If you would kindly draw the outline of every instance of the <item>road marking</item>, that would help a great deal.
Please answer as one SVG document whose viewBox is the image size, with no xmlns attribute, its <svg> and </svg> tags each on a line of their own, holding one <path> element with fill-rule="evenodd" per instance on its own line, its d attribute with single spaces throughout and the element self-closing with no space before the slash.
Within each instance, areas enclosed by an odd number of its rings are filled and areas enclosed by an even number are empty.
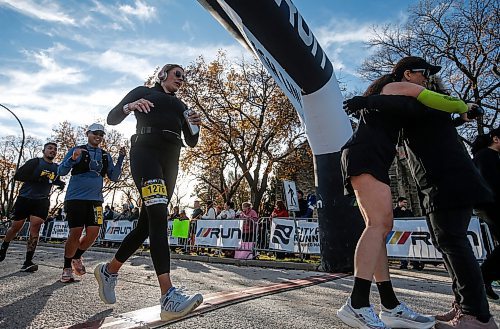
<svg viewBox="0 0 500 329">
<path fill-rule="evenodd" d="M 239 291 L 229 291 L 205 295 L 203 304 L 193 312 L 181 318 L 166 322 L 160 320 L 160 306 L 158 305 L 108 317 L 98 320 L 60 328 L 61 329 L 95 329 L 99 328 L 114 329 L 151 328 L 161 327 L 167 324 L 176 322 L 234 304 L 257 298 L 282 292 L 306 287 L 339 279 L 348 276 L 348 274 L 339 273 L 335 274 L 327 274 L 307 277 L 302 279 L 287 280 L 281 283 L 258 287 L 251 288 Z"/>
</svg>

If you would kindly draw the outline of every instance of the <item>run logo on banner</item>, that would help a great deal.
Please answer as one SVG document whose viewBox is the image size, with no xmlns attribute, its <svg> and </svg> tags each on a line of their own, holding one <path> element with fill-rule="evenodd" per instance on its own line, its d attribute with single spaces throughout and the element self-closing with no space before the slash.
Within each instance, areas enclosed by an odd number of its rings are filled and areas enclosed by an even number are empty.
<svg viewBox="0 0 500 329">
<path fill-rule="evenodd" d="M 197 225 L 196 229 L 195 242 L 196 245 L 212 246 L 217 247 L 239 247 L 242 239 L 242 232 L 243 220 L 200 220 L 195 224 Z"/>
<path fill-rule="evenodd" d="M 393 229 L 388 235 L 386 239 L 387 252 L 389 257 L 408 258 L 437 259 L 442 259 L 441 253 L 436 249 L 432 243 L 431 236 L 425 218 L 408 220 L 395 219 Z M 487 254 L 482 237 L 480 224 L 478 219 L 473 217 L 470 222 L 467 233 L 474 254 L 477 259 L 485 259 Z"/>
<path fill-rule="evenodd" d="M 122 241 L 125 237 L 127 235 L 133 230 L 134 223 L 130 221 L 107 221 L 106 225 L 106 229 L 104 239 L 110 241 Z"/>
</svg>

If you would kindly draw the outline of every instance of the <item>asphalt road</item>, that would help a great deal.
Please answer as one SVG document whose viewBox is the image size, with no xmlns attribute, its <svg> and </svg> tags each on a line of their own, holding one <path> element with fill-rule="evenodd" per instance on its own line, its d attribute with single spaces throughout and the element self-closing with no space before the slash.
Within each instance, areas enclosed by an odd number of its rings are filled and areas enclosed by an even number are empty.
<svg viewBox="0 0 500 329">
<path fill-rule="evenodd" d="M 39 246 L 34 260 L 39 264 L 39 272 L 31 273 L 18 272 L 24 258 L 24 244 L 11 244 L 7 257 L 0 265 L 0 328 L 56 328 L 98 320 L 111 316 L 119 317 L 124 313 L 158 305 L 160 294 L 150 256 L 133 256 L 122 269 L 116 289 L 118 302 L 113 305 L 105 305 L 99 300 L 96 283 L 91 272 L 96 265 L 111 258 L 113 254 L 89 251 L 83 257 L 89 273 L 76 283 L 64 284 L 59 282 L 63 260 L 61 248 Z M 345 301 L 352 285 L 352 275 L 344 278 L 312 286 L 265 296 L 220 308 L 189 318 L 168 326 L 181 329 L 188 328 L 290 328 L 294 329 L 315 328 L 347 328 L 336 317 L 335 312 Z M 172 278 L 175 286 L 185 286 L 188 292 L 199 292 L 205 295 L 211 295 L 227 291 L 244 291 L 255 287 L 275 284 L 322 274 L 317 272 L 249 267 L 239 267 L 234 265 L 206 263 L 184 260 L 172 260 Z M 426 314 L 447 311 L 452 302 L 450 281 L 443 267 L 432 267 L 420 272 L 407 270 L 391 269 L 394 287 L 399 298 L 418 311 Z M 489 305 L 498 323 L 500 319 L 500 305 L 496 302 Z M 377 310 L 379 306 L 378 294 L 373 286 L 372 300 Z"/>
</svg>

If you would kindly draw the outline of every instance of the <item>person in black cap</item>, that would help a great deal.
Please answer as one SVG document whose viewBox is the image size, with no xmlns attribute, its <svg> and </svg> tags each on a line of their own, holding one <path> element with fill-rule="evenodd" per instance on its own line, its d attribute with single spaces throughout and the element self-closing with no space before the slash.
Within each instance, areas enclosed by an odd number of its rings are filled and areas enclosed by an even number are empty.
<svg viewBox="0 0 500 329">
<path fill-rule="evenodd" d="M 337 313 L 340 319 L 349 325 L 361 328 L 368 326 L 375 328 L 395 327 L 414 328 L 431 328 L 434 324 L 434 319 L 420 315 L 398 300 L 394 292 L 389 274 L 385 239 L 393 225 L 392 200 L 388 171 L 396 153 L 396 146 L 401 128 L 408 123 L 407 115 L 372 111 L 359 111 L 360 108 L 370 107 L 365 97 L 355 97 L 345 103 L 347 113 L 360 113 L 359 125 L 351 138 L 342 149 L 342 170 L 346 194 L 355 194 L 361 212 L 365 220 L 366 226 L 356 248 L 354 286 L 350 297 Z M 391 74 L 384 75 L 369 86 L 364 96 L 379 94 L 389 88 L 395 89 L 394 84 L 398 85 L 405 93 L 418 99 L 418 101 L 434 109 L 429 111 L 442 113 L 453 112 L 459 113 L 466 112 L 468 108 L 464 102 L 429 90 L 424 87 L 429 76 L 439 71 L 440 67 L 427 63 L 423 58 L 411 56 L 401 59 L 395 66 Z M 379 319 L 370 305 L 369 298 L 371 283 L 374 277 L 380 294 L 382 309 Z M 397 90 L 397 94 L 401 94 L 402 90 Z"/>
<path fill-rule="evenodd" d="M 69 150 L 58 169 L 58 174 L 62 176 L 72 173 L 65 197 L 64 205 L 69 229 L 69 233 L 65 246 L 63 269 L 60 281 L 64 283 L 74 282 L 74 274 L 82 276 L 87 273 L 81 257 L 86 250 L 92 246 L 98 236 L 103 220 L 103 211 L 102 207 L 104 176 L 115 182 L 119 180 L 123 162 L 126 152 L 124 147 L 120 148 L 119 156 L 115 165 L 109 153 L 99 147 L 104 140 L 105 133 L 104 126 L 98 123 L 93 123 L 88 128 L 86 133 L 88 144 L 76 146 Z M 85 235 L 82 234 L 85 227 Z"/>
<path fill-rule="evenodd" d="M 30 159 L 15 172 L 14 180 L 23 182 L 14 206 L 13 218 L 13 224 L 7 231 L 3 241 L 0 247 L 0 262 L 4 260 L 10 243 L 22 228 L 27 218 L 30 222 L 29 235 L 27 242 L 26 258 L 21 270 L 27 272 L 34 272 L 38 270 L 38 265 L 32 261 L 38 241 L 40 228 L 47 218 L 50 203 L 49 196 L 52 186 L 55 185 L 62 189 L 65 185 L 57 174 L 58 164 L 53 162 L 57 152 L 57 144 L 53 142 L 47 142 L 43 148 L 43 157 Z"/>
<path fill-rule="evenodd" d="M 104 263 L 97 266 L 94 273 L 99 285 L 99 294 L 102 301 L 109 304 L 116 302 L 114 289 L 119 270 L 125 262 L 141 245 L 149 235 L 151 255 L 160 286 L 161 294 L 160 302 L 161 308 L 160 316 L 162 320 L 170 320 L 184 316 L 200 305 L 204 299 L 201 294 L 187 295 L 180 289 L 173 286 L 170 275 L 170 258 L 168 238 L 164 228 L 167 227 L 168 205 L 172 197 L 177 177 L 180 151 L 182 145 L 181 132 L 185 141 L 191 148 L 197 144 L 199 136 L 199 126 L 201 122 L 199 114 L 189 109 L 175 94 L 185 81 L 185 73 L 183 68 L 176 64 L 167 64 L 159 71 L 154 84 L 151 88 L 144 86 L 138 87 L 129 92 L 118 105 L 113 108 L 108 115 L 107 122 L 112 125 L 120 124 L 133 110 L 137 121 L 136 134 L 131 137 L 130 165 L 132 176 L 142 198 L 142 207 L 137 225 L 124 239 L 114 257 L 108 264 Z"/>
<path fill-rule="evenodd" d="M 418 60 L 405 60 L 404 66 L 397 64 L 391 76 L 385 76 L 372 84 L 371 92 L 364 97 L 356 97 L 346 102 L 347 111 L 351 113 L 359 111 L 393 119 L 384 128 L 388 131 L 400 133 L 398 127 L 403 127 L 402 133 L 410 169 L 419 189 L 421 200 L 426 213 L 432 240 L 437 249 L 442 253 L 445 264 L 453 283 L 452 288 L 455 298 L 451 311 L 436 316 L 436 328 L 497 328 L 489 310 L 480 270 L 467 237 L 467 230 L 473 208 L 492 201 L 492 195 L 486 183 L 475 168 L 458 135 L 449 113 L 428 109 L 449 100 L 455 104 L 464 121 L 470 121 L 472 105 L 468 106 L 458 99 L 445 95 L 442 87 L 436 90 L 441 93 L 427 92 L 423 86 L 427 83 L 426 71 L 415 71 Z M 402 82 L 393 82 L 402 75 Z M 394 124 L 395 118 L 400 118 L 399 122 Z M 451 110 L 446 106 L 441 109 Z M 439 83 L 433 85 L 440 87 Z"/>
</svg>

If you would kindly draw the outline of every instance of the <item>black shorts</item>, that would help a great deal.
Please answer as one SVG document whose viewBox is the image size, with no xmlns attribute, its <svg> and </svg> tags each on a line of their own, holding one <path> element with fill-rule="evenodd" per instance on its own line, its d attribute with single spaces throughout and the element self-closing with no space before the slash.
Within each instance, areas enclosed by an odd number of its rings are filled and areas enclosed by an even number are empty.
<svg viewBox="0 0 500 329">
<path fill-rule="evenodd" d="M 103 214 L 102 203 L 101 201 L 83 200 L 68 200 L 64 203 L 66 215 L 66 219 L 68 222 L 68 227 L 73 228 L 91 226 L 100 226 L 103 222 Z"/>
<path fill-rule="evenodd" d="M 13 221 L 25 220 L 30 216 L 35 216 L 40 218 L 45 221 L 48 215 L 49 208 L 50 204 L 50 200 L 48 198 L 44 199 L 32 199 L 18 196 L 16 201 L 14 205 L 13 214 Z"/>
<path fill-rule="evenodd" d="M 396 154 L 396 146 L 394 141 L 382 134 L 373 134 L 371 142 L 355 143 L 348 143 L 343 148 L 341 156 L 341 169 L 343 178 L 344 190 L 344 195 L 352 195 L 354 192 L 350 182 L 351 176 L 358 176 L 362 174 L 369 174 L 381 182 L 390 185 L 389 170 Z"/>
</svg>

